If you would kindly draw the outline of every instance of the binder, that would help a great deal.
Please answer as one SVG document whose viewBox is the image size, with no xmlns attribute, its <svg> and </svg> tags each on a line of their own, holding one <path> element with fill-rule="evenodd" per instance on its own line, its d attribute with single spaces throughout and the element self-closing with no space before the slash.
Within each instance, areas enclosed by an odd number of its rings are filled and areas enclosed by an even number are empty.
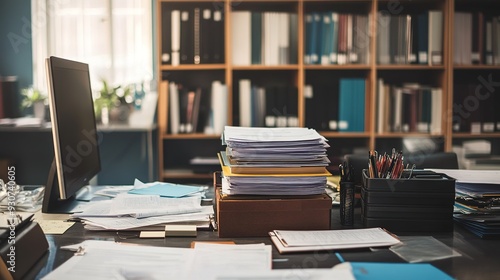
<svg viewBox="0 0 500 280">
<path fill-rule="evenodd" d="M 262 64 L 262 13 L 254 11 L 251 14 L 251 64 Z"/>
<path fill-rule="evenodd" d="M 14 230 L 9 227 L 1 229 L 0 248 L 0 254 L 2 261 L 0 275 L 5 275 L 9 272 L 12 279 L 22 279 L 29 272 L 31 267 L 37 263 L 39 259 L 43 257 L 49 248 L 47 240 L 39 224 L 30 219 L 34 216 L 32 215 L 15 224 Z M 15 243 L 9 242 L 9 236 L 15 236 Z M 1 217 L 8 217 L 6 214 Z M 3 270 L 5 267 L 7 271 Z"/>
<path fill-rule="evenodd" d="M 203 64 L 212 63 L 214 59 L 213 54 L 214 56 L 212 45 L 216 42 L 211 42 L 211 28 L 213 19 L 212 16 L 212 11 L 209 9 L 203 9 L 200 19 L 200 30 L 199 28 L 200 36 L 200 63 Z M 214 30 L 217 34 L 218 30 Z"/>
<path fill-rule="evenodd" d="M 185 10 L 181 12 L 180 31 L 180 64 L 194 64 L 194 52 L 193 48 L 194 42 L 193 38 L 194 38 L 194 12 Z"/>
<path fill-rule="evenodd" d="M 171 25 L 172 21 L 171 13 L 167 11 L 169 10 L 168 9 L 167 5 L 162 5 L 161 21 L 162 27 L 161 25 L 162 34 L 161 39 L 162 37 L 162 53 L 161 60 L 162 64 L 171 64 L 172 62 L 171 58 L 172 44 L 172 37 L 169 33 L 171 32 L 172 24 Z"/>
<path fill-rule="evenodd" d="M 181 11 L 179 10 L 172 10 L 171 13 L 171 53 L 172 51 L 171 58 L 170 57 L 172 66 L 176 66 L 180 64 L 181 31 Z"/>
<path fill-rule="evenodd" d="M 224 63 L 225 59 L 224 58 L 225 49 L 224 46 L 225 40 L 224 42 L 225 35 L 224 28 L 224 24 L 221 10 L 213 10 L 213 18 L 211 32 L 211 39 L 209 43 L 212 47 L 213 56 L 211 60 L 212 63 Z"/>
</svg>

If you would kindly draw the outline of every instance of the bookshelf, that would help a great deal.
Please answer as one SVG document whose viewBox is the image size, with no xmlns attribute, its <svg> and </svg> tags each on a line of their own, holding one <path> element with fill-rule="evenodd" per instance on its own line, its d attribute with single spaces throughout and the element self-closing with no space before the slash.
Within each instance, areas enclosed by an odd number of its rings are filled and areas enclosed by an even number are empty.
<svg viewBox="0 0 500 280">
<path fill-rule="evenodd" d="M 500 153 L 500 115 L 497 108 L 500 103 L 500 93 L 496 89 L 499 84 L 495 82 L 500 78 L 500 59 L 498 59 L 498 49 L 493 47 L 500 46 L 498 33 L 489 35 L 492 31 L 497 30 L 500 5 L 497 1 L 478 1 L 456 0 L 450 2 L 450 10 L 454 11 L 450 17 L 449 23 L 455 32 L 450 32 L 450 42 L 457 42 L 462 43 L 464 39 L 470 39 L 472 44 L 462 44 L 462 46 L 450 45 L 451 51 L 456 55 L 451 57 L 449 66 L 450 70 L 449 77 L 451 86 L 450 91 L 454 93 L 449 105 L 453 113 L 447 133 L 451 135 L 448 148 L 461 145 L 465 142 L 473 140 L 485 140 L 490 142 L 492 155 Z M 463 27 L 458 22 L 467 22 L 472 28 Z"/>
<path fill-rule="evenodd" d="M 500 138 L 500 128 L 489 133 L 454 130 L 456 90 L 463 81 L 476 82 L 479 76 L 495 82 L 500 72 L 500 65 L 483 63 L 454 64 L 455 14 L 464 11 L 486 11 L 490 14 L 500 16 L 500 5 L 493 1 L 454 0 L 420 1 L 363 0 L 351 1 L 343 0 L 321 1 L 300 0 L 244 1 L 187 1 L 157 0 L 157 59 L 159 83 L 159 101 L 158 108 L 160 180 L 211 180 L 211 172 L 195 172 L 190 160 L 195 157 L 214 157 L 221 148 L 220 133 L 214 128 L 177 133 L 172 133 L 172 90 L 181 92 L 180 87 L 172 88 L 171 83 L 188 88 L 212 89 L 214 80 L 225 86 L 225 94 L 218 99 L 216 112 L 223 113 L 224 124 L 239 125 L 248 121 L 247 107 L 241 105 L 249 102 L 248 91 L 252 96 L 269 97 L 271 91 L 284 92 L 285 98 L 275 97 L 271 112 L 263 113 L 251 125 L 265 123 L 266 117 L 273 114 L 275 126 L 281 117 L 295 116 L 296 124 L 288 119 L 282 125 L 293 125 L 313 127 L 330 140 L 329 156 L 332 160 L 332 172 L 345 154 L 372 149 L 388 151 L 394 147 L 400 150 L 407 146 L 426 145 L 431 152 L 446 151 L 468 139 L 485 138 L 497 143 Z M 209 41 L 224 54 L 217 60 L 205 60 L 198 64 L 195 60 L 174 62 L 164 54 L 172 52 L 172 35 L 177 33 L 172 27 L 172 11 L 179 11 L 177 17 L 183 18 L 182 11 L 191 11 L 192 17 L 199 13 L 200 22 L 205 10 L 210 10 L 212 20 L 217 15 L 221 20 L 210 32 Z M 423 123 L 417 126 L 410 120 L 412 125 L 382 126 L 378 124 L 387 118 L 382 111 L 395 112 L 396 101 L 384 101 L 398 95 L 393 91 L 414 92 L 417 87 L 418 100 L 425 99 L 417 109 L 397 109 L 403 112 L 416 110 Z M 203 53 L 204 43 L 203 28 L 200 24 L 198 41 L 194 38 L 188 49 L 195 53 Z M 336 27 L 337 41 L 333 46 L 320 42 Z M 347 91 L 360 87 L 354 101 L 344 101 L 351 95 L 342 93 L 341 86 L 347 84 Z M 323 30 L 311 29 L 310 20 L 318 16 Z M 430 96 L 436 96 L 438 91 L 440 97 L 434 101 L 434 114 L 427 109 Z M 418 23 L 441 23 L 441 27 L 426 29 Z M 398 34 L 400 40 L 388 41 L 391 29 Z M 358 100 L 363 100 L 362 108 L 347 107 Z M 318 60 L 313 63 L 311 49 L 317 50 Z M 425 60 L 420 54 L 422 49 L 430 52 Z M 252 35 L 252 26 L 263 33 Z M 350 125 L 354 120 L 358 123 L 353 130 L 342 114 Z M 336 119 L 330 119 L 329 113 L 336 113 Z M 324 53 L 336 52 L 335 58 Z M 389 104 L 385 111 L 379 104 Z M 179 39 L 179 45 L 185 45 L 183 39 Z M 442 30 L 437 35 L 431 30 Z M 385 92 L 386 98 L 378 98 Z"/>
</svg>

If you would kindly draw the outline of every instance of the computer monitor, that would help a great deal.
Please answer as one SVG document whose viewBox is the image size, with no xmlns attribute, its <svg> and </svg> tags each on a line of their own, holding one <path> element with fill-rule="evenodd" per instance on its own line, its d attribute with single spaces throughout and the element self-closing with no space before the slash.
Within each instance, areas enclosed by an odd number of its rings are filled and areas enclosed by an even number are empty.
<svg viewBox="0 0 500 280">
<path fill-rule="evenodd" d="M 50 169 L 44 196 L 42 208 L 42 213 L 71 213 L 76 212 L 82 202 L 75 198 L 76 193 L 87 184 L 101 170 L 99 147 L 100 138 L 97 133 L 88 64 L 51 56 L 46 59 L 47 78 L 50 114 L 54 149 L 54 159 Z"/>
</svg>

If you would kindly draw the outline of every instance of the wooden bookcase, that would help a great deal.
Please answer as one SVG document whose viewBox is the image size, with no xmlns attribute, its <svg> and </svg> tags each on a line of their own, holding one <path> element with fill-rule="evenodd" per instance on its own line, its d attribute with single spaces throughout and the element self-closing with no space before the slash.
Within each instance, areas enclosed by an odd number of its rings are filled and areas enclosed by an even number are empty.
<svg viewBox="0 0 500 280">
<path fill-rule="evenodd" d="M 305 126 L 309 113 L 306 109 L 306 85 L 338 80 L 344 78 L 361 78 L 365 80 L 364 130 L 360 132 L 342 132 L 316 129 L 324 136 L 329 139 L 331 146 L 329 154 L 333 160 L 332 171 L 344 155 L 360 150 L 376 149 L 382 152 L 389 152 L 391 148 L 403 149 L 404 141 L 419 143 L 429 142 L 433 151 L 451 151 L 453 146 L 467 139 L 486 138 L 498 144 L 500 137 L 500 132 L 474 134 L 469 132 L 453 132 L 454 85 L 466 78 L 476 82 L 479 75 L 494 81 L 499 80 L 500 65 L 487 65 L 483 64 L 457 65 L 453 62 L 454 41 L 454 12 L 467 10 L 496 12 L 500 15 L 500 5 L 495 1 L 453 0 L 422 1 L 362 0 L 351 1 L 343 0 L 322 1 L 292 0 L 213 1 L 205 0 L 190 1 L 157 0 L 156 28 L 157 32 L 157 71 L 159 95 L 158 112 L 159 140 L 159 179 L 166 181 L 180 181 L 211 180 L 211 173 L 195 173 L 189 162 L 191 158 L 198 156 L 206 157 L 215 156 L 222 146 L 219 134 L 196 133 L 180 134 L 171 134 L 169 128 L 169 91 L 165 81 L 203 85 L 207 88 L 213 80 L 218 80 L 227 86 L 227 125 L 239 125 L 238 114 L 238 80 L 243 79 L 250 79 L 264 85 L 276 82 L 297 87 L 298 96 L 297 104 L 298 126 Z M 235 27 L 231 21 L 231 14 L 236 11 L 269 11 L 295 14 L 298 22 L 296 33 L 297 43 L 295 47 L 297 51 L 296 63 L 272 65 L 252 64 L 240 66 L 232 64 L 232 35 Z M 164 36 L 170 36 L 170 31 L 162 25 L 163 16 L 173 10 L 191 9 L 195 7 L 206 8 L 221 11 L 223 18 L 224 59 L 221 63 L 182 64 L 174 66 L 162 62 L 162 40 Z M 382 64 L 377 61 L 377 32 L 382 24 L 380 14 L 398 15 L 423 13 L 430 10 L 442 11 L 442 62 L 434 64 Z M 368 35 L 368 57 L 366 62 L 327 65 L 309 64 L 304 61 L 307 39 L 305 19 L 311 12 L 333 11 L 343 13 L 365 14 L 369 16 Z M 442 101 L 440 121 L 441 131 L 437 133 L 407 132 L 389 132 L 377 130 L 377 109 L 378 83 L 380 79 L 392 83 L 421 83 L 442 89 Z M 500 92 L 491 92 L 498 95 Z"/>
<path fill-rule="evenodd" d="M 467 62 L 465 63 L 455 62 L 451 56 L 448 67 L 450 68 L 449 75 L 450 86 L 449 90 L 451 93 L 448 102 L 448 110 L 453 111 L 454 115 L 447 119 L 449 123 L 447 133 L 448 138 L 447 149 L 451 149 L 452 146 L 459 145 L 466 141 L 475 140 L 486 140 L 492 143 L 492 153 L 496 154 L 500 153 L 499 111 L 500 99 L 499 80 L 500 82 L 500 58 L 492 62 L 487 62 L 485 56 L 481 56 L 481 61 L 473 63 Z M 462 12 L 475 14 L 480 13 L 486 18 L 500 15 L 500 2 L 488 0 L 484 1 L 456 0 L 454 1 L 449 1 L 450 17 L 449 22 L 450 28 L 453 28 L 455 20 L 458 14 Z M 463 121 L 475 114 L 475 112 L 490 113 L 496 113 L 496 128 L 494 132 L 484 132 L 484 127 L 479 128 L 482 131 L 477 131 L 478 128 L 467 131 L 456 131 L 456 120 Z M 456 39 L 461 43 L 462 34 L 459 32 L 450 32 L 449 36 L 450 48 L 450 52 L 455 52 L 457 47 L 454 43 Z M 457 97 L 464 83 L 471 84 L 473 88 L 465 98 L 461 99 Z M 493 40 L 493 44 L 498 46 L 498 35 L 494 35 Z M 484 39 L 485 33 L 475 33 Z M 462 108 L 460 112 L 455 109 L 458 105 Z"/>
</svg>

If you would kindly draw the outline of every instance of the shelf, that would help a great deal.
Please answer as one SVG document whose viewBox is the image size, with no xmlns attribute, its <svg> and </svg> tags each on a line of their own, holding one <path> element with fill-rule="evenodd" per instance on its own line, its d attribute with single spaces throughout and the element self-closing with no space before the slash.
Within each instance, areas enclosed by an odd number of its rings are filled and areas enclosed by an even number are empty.
<svg viewBox="0 0 500 280">
<path fill-rule="evenodd" d="M 440 138 L 445 136 L 441 134 L 416 133 L 406 133 L 400 132 L 402 133 L 388 133 L 376 134 L 375 137 L 378 138 Z"/>
<path fill-rule="evenodd" d="M 304 70 L 369 70 L 371 69 L 370 65 L 362 64 L 347 64 L 345 65 L 304 65 Z"/>
<path fill-rule="evenodd" d="M 291 70 L 296 71 L 300 68 L 299 67 L 298 65 L 255 65 L 241 66 L 237 65 L 239 66 L 231 66 L 232 70 L 253 70 L 257 71 L 264 70 L 270 70 L 268 71 L 275 70 Z"/>
<path fill-rule="evenodd" d="M 500 65 L 454 65 L 453 68 L 455 70 L 500 70 Z"/>
<path fill-rule="evenodd" d="M 323 136 L 327 138 L 368 138 L 370 137 L 370 133 L 368 132 L 337 132 L 323 131 L 319 131 L 319 133 Z"/>
<path fill-rule="evenodd" d="M 188 71 L 195 70 L 225 70 L 226 66 L 227 65 L 221 64 L 185 64 L 181 65 L 174 66 L 170 65 L 160 65 L 159 68 L 162 71 L 180 71 L 184 70 Z"/>
<path fill-rule="evenodd" d="M 410 64 L 406 65 L 377 65 L 375 69 L 385 71 L 390 70 L 445 70 L 445 66 L 441 65 L 423 65 Z"/>
<path fill-rule="evenodd" d="M 454 65 L 454 22 L 456 12 L 481 11 L 493 12 L 500 16 L 500 5 L 493 1 L 453 0 L 406 0 L 396 3 L 391 0 L 264 0 L 243 1 L 229 0 L 214 2 L 210 0 L 157 0 L 158 11 L 157 22 L 157 58 L 159 85 L 165 81 L 186 85 L 190 88 L 209 88 L 213 81 L 219 81 L 226 86 L 227 90 L 221 110 L 226 114 L 226 125 L 240 125 L 242 118 L 240 100 L 247 100 L 249 104 L 256 103 L 255 99 L 244 99 L 248 88 L 268 92 L 283 94 L 286 87 L 285 102 L 280 96 L 281 103 L 271 108 L 275 117 L 284 115 L 292 111 L 297 117 L 299 126 L 312 127 L 332 142 L 331 157 L 337 159 L 356 150 L 397 145 L 396 150 L 402 148 L 401 140 L 412 138 L 415 144 L 433 142 L 439 151 L 451 151 L 454 140 L 474 138 L 486 138 L 500 143 L 500 132 L 484 134 L 456 133 L 452 131 L 454 122 L 453 111 L 461 84 L 471 82 L 477 85 L 481 82 L 480 75 L 487 81 L 497 81 L 500 65 Z M 210 36 L 222 36 L 224 52 L 222 60 L 213 59 L 218 64 L 181 64 L 176 66 L 161 64 L 162 45 L 171 33 L 168 24 L 164 28 L 161 16 L 175 10 L 189 10 L 194 8 L 207 9 L 222 12 L 223 32 L 210 32 Z M 211 176 L 182 171 L 189 165 L 187 158 L 199 153 L 205 156 L 211 156 L 221 149 L 220 134 L 169 134 L 169 89 L 163 85 L 164 92 L 160 93 L 158 114 L 160 177 L 164 179 L 205 179 Z M 265 64 L 263 46 L 265 34 L 260 34 L 261 60 L 251 60 L 233 61 L 233 54 L 242 48 L 233 48 L 233 36 L 239 36 L 248 24 L 239 22 L 233 16 L 248 10 L 245 16 L 250 17 L 260 13 L 263 19 L 266 13 L 282 13 L 296 18 L 289 29 L 295 39 L 289 41 L 289 54 L 277 63 Z M 387 24 L 380 15 L 385 12 L 391 16 L 410 15 L 397 24 L 417 24 L 420 16 L 429 16 L 431 10 L 441 12 L 436 15 L 442 17 L 442 38 L 440 64 L 429 65 L 413 62 L 414 52 L 403 54 L 408 49 L 399 44 L 405 39 L 425 33 L 419 32 L 402 37 L 389 47 L 391 51 L 381 55 L 378 40 L 383 32 L 395 27 Z M 339 15 L 338 28 L 341 14 L 364 21 L 366 14 L 371 22 L 350 33 L 368 36 L 358 44 L 352 42 L 352 49 L 346 53 L 341 64 L 330 58 L 327 53 L 315 53 L 320 59 L 312 59 L 308 53 L 311 31 L 307 18 L 317 14 L 325 17 L 326 12 L 332 12 L 332 20 Z M 378 132 L 383 131 L 398 131 L 397 122 L 385 123 L 389 118 L 378 112 L 378 102 L 390 104 L 394 90 L 410 89 L 416 85 L 421 85 L 416 100 L 409 102 L 420 102 L 416 110 L 419 117 L 425 113 L 427 120 L 418 119 L 417 124 L 427 123 L 437 134 L 413 132 Z M 346 103 L 341 102 L 340 93 L 341 80 L 346 87 L 346 80 L 362 80 L 365 95 L 359 94 L 348 102 L 357 102 L 364 97 L 364 109 L 355 106 L 351 111 L 362 112 L 364 116 L 349 124 L 349 129 L 363 132 L 341 132 L 327 129 L 336 127 L 329 110 L 340 112 L 341 105 L 345 113 Z M 410 120 L 406 119 L 398 124 L 418 132 L 422 126 L 414 126 L 415 117 Z M 251 87 L 240 89 L 240 80 L 250 80 Z M 323 34 L 315 34 L 320 46 Z M 394 105 L 383 105 L 388 110 L 396 110 Z M 391 8 L 403 8 L 401 12 L 390 12 Z M 379 97 L 379 92 L 387 93 L 387 97 Z M 429 107 L 433 111 L 430 115 L 439 117 L 429 118 Z M 429 90 L 434 101 L 429 103 Z M 459 105 L 472 105 L 460 100 Z M 316 111 L 324 111 L 318 118 Z M 406 112 L 410 108 L 406 99 Z M 435 94 L 440 94 L 440 98 L 434 99 Z M 408 30 L 398 25 L 399 30 Z M 357 84 L 350 87 L 361 87 Z M 343 102 L 349 97 L 345 95 Z"/>
<path fill-rule="evenodd" d="M 453 138 L 500 138 L 500 132 L 496 132 L 494 133 L 482 133 L 478 134 L 464 133 L 454 133 L 452 134 Z"/>
<path fill-rule="evenodd" d="M 163 170 L 163 176 L 162 174 L 163 179 L 184 179 L 188 178 L 197 179 L 209 179 L 213 178 L 213 174 L 205 174 L 195 173 L 192 171 L 188 169 L 165 169 L 167 170 Z"/>
<path fill-rule="evenodd" d="M 176 135 L 168 134 L 162 134 L 161 137 L 163 139 L 184 140 L 182 139 L 220 139 L 220 137 L 222 136 L 213 134 L 193 133 L 189 133 L 184 134 L 174 134 Z"/>
</svg>

